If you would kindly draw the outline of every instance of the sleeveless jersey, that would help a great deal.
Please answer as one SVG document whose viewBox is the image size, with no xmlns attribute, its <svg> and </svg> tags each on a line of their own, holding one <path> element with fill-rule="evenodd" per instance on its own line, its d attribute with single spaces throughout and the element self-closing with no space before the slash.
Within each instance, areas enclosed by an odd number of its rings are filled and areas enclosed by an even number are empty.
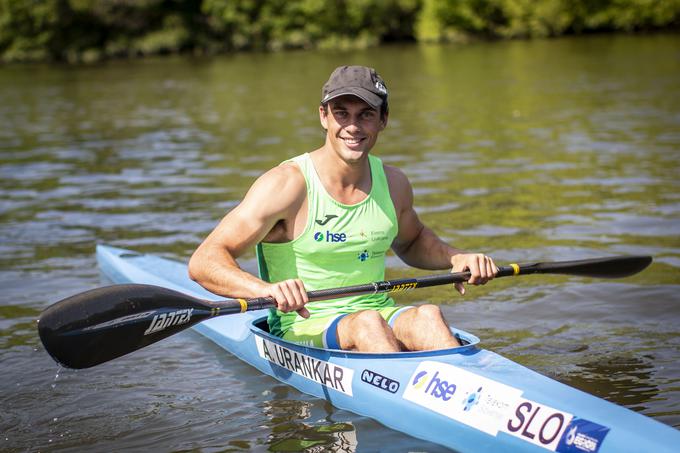
<svg viewBox="0 0 680 453">
<path fill-rule="evenodd" d="M 348 205 L 338 202 L 328 194 L 317 174 L 310 156 L 306 154 L 290 159 L 297 164 L 304 175 L 307 191 L 307 221 L 303 232 L 292 241 L 284 243 L 259 243 L 256 248 L 260 278 L 270 283 L 295 278 L 302 279 L 307 291 L 361 284 L 384 280 L 385 255 L 397 233 L 398 225 L 395 211 L 381 160 L 369 154 L 369 162 L 372 182 L 370 192 L 366 198 L 359 203 Z M 355 312 L 361 310 L 382 308 L 394 305 L 394 301 L 384 293 L 348 297 L 323 301 L 310 302 L 306 305 L 312 317 Z M 270 330 L 273 334 L 281 336 L 296 322 L 305 320 L 295 312 L 285 313 L 272 309 L 268 319 Z"/>
</svg>

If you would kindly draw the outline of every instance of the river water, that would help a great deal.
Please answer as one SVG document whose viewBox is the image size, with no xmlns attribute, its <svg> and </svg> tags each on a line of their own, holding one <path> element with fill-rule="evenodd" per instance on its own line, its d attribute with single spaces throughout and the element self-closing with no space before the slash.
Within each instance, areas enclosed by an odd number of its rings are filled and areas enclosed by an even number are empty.
<svg viewBox="0 0 680 453">
<path fill-rule="evenodd" d="M 374 151 L 388 163 L 400 166 L 413 182 L 419 216 L 440 235 L 461 248 L 488 253 L 500 263 L 563 260 L 626 254 L 653 254 L 654 264 L 641 274 L 620 281 L 544 276 L 496 280 L 485 286 L 470 288 L 464 299 L 443 287 L 411 292 L 399 297 L 398 303 L 440 302 L 450 322 L 481 337 L 483 346 L 554 378 L 680 429 L 680 44 L 680 35 L 610 36 L 443 46 L 393 46 L 357 52 L 301 52 L 111 62 L 83 68 L 40 65 L 0 67 L 0 395 L 0 451 L 441 451 L 441 447 L 393 431 L 371 420 L 335 408 L 261 375 L 191 330 L 126 357 L 83 371 L 61 370 L 46 353 L 37 336 L 35 318 L 53 301 L 103 284 L 94 259 L 95 243 L 105 243 L 184 260 L 242 195 L 256 177 L 285 158 L 317 148 L 324 140 L 316 112 L 322 84 L 335 66 L 361 63 L 379 68 L 391 92 L 391 117 Z M 424 275 L 389 257 L 388 276 Z M 254 269 L 252 252 L 243 258 L 244 268 Z"/>
</svg>

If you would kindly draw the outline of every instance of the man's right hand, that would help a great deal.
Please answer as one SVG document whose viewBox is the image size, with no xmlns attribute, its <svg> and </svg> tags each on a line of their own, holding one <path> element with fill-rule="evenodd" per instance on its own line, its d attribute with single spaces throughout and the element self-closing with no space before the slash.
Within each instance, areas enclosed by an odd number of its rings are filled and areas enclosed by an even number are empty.
<svg viewBox="0 0 680 453">
<path fill-rule="evenodd" d="M 270 284 L 268 289 L 269 295 L 275 299 L 277 305 L 277 309 L 283 312 L 297 311 L 300 316 L 304 318 L 309 318 L 310 314 L 308 310 L 304 306 L 308 301 L 307 293 L 303 283 L 300 279 L 290 279 Z"/>
</svg>

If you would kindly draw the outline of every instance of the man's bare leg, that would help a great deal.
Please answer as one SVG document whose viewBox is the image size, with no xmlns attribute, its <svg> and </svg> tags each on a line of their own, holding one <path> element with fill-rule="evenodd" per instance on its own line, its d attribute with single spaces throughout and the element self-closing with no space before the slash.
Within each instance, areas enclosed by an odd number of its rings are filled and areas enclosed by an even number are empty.
<svg viewBox="0 0 680 453">
<path fill-rule="evenodd" d="M 379 312 L 372 310 L 365 310 L 359 312 L 353 313 L 346 316 L 341 319 L 337 326 L 337 337 L 338 343 L 342 349 L 359 351 L 364 352 L 397 352 L 401 350 L 400 345 L 388 323 L 383 319 Z"/>
<path fill-rule="evenodd" d="M 415 351 L 451 348 L 460 346 L 459 342 L 452 334 L 447 323 L 444 318 L 439 307 L 435 305 L 427 304 L 404 311 L 397 318 L 394 324 L 394 336 L 404 345 L 407 350 Z"/>
</svg>

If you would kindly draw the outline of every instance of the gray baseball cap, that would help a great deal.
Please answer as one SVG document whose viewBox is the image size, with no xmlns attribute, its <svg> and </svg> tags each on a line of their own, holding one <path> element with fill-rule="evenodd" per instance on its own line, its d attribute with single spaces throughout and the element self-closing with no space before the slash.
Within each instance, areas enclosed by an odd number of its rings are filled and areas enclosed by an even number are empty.
<svg viewBox="0 0 680 453">
<path fill-rule="evenodd" d="M 347 95 L 353 95 L 358 97 L 374 108 L 379 109 L 383 104 L 387 102 L 388 92 L 385 84 L 383 80 L 373 68 L 361 66 L 342 66 L 335 69 L 328 80 L 323 86 L 321 103 L 325 104 L 331 100 L 340 96 Z"/>
</svg>

